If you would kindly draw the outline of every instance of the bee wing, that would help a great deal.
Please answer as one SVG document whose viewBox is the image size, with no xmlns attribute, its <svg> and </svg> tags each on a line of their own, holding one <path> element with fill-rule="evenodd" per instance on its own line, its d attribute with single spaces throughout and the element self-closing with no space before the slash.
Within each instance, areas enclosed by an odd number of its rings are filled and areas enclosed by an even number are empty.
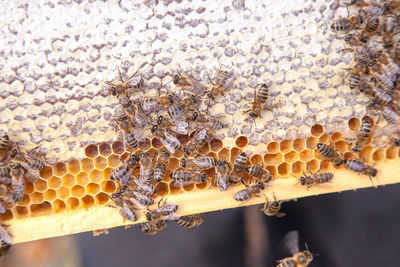
<svg viewBox="0 0 400 267">
<path fill-rule="evenodd" d="M 199 141 L 205 139 L 207 136 L 207 131 L 208 130 L 204 129 L 200 131 L 194 136 L 194 137 L 195 140 Z"/>
<path fill-rule="evenodd" d="M 148 181 L 153 179 L 154 172 L 152 166 L 153 165 L 151 165 L 147 167 L 141 166 L 140 165 L 140 170 L 139 177 L 140 181 L 144 182 L 148 182 Z"/>
<path fill-rule="evenodd" d="M 179 134 L 186 135 L 188 133 L 186 129 L 188 127 L 188 123 L 184 121 L 179 121 L 179 120 L 177 121 L 173 121 L 174 126 L 171 127 L 171 130 Z"/>
<path fill-rule="evenodd" d="M 39 175 L 38 171 L 34 170 L 28 166 L 29 165 L 21 161 L 21 165 L 26 171 L 24 175 L 26 181 L 30 182 L 34 182 L 39 179 Z"/>
<path fill-rule="evenodd" d="M 123 202 L 123 206 L 120 209 L 120 213 L 122 216 L 123 217 L 128 220 L 134 222 L 137 220 L 137 216 L 133 209 L 125 202 Z"/>
<path fill-rule="evenodd" d="M 299 252 L 299 234 L 297 230 L 292 230 L 294 231 L 291 231 L 284 236 L 283 241 L 285 245 L 289 250 L 292 255 L 293 255 Z"/>
<path fill-rule="evenodd" d="M 161 141 L 165 147 L 168 151 L 169 152 L 172 154 L 176 153 L 175 152 L 175 150 L 174 146 L 172 146 L 169 142 L 165 141 L 162 137 L 161 140 Z"/>
<path fill-rule="evenodd" d="M 2 226 L 0 226 L 0 233 L 1 231 L 0 235 L 2 238 L 1 243 L 11 244 L 11 238 L 6 229 Z"/>
<path fill-rule="evenodd" d="M 145 137 L 144 132 L 139 130 L 140 129 L 134 128 L 132 128 L 131 131 L 135 138 L 137 140 L 141 142 L 145 142 Z"/>
<path fill-rule="evenodd" d="M 119 181 L 120 185 L 120 186 L 124 186 L 128 181 L 130 177 L 133 170 L 131 169 L 129 169 L 127 173 L 126 171 L 126 174 L 121 177 Z"/>
<path fill-rule="evenodd" d="M 129 198 L 129 199 L 136 207 L 140 209 L 145 210 L 147 207 L 141 204 L 140 201 L 135 198 Z"/>
<path fill-rule="evenodd" d="M 221 172 L 217 172 L 217 181 L 218 189 L 222 192 L 227 190 L 228 186 L 228 172 L 222 177 L 220 173 Z"/>
<path fill-rule="evenodd" d="M 158 212 L 171 212 L 175 210 L 177 210 L 177 205 L 175 204 L 167 204 L 169 205 L 165 205 L 157 209 Z"/>
<path fill-rule="evenodd" d="M 145 117 L 136 110 L 134 116 L 134 120 L 140 127 L 145 128 L 147 124 L 147 121 Z"/>
<path fill-rule="evenodd" d="M 165 216 L 163 216 L 163 220 L 176 220 L 180 218 L 180 216 L 175 213 L 170 213 L 172 214 L 169 214 Z"/>
<path fill-rule="evenodd" d="M 8 177 L 3 176 L 5 177 L 0 177 L 0 183 L 3 184 L 8 185 L 11 183 L 11 179 L 12 178 Z"/>
<path fill-rule="evenodd" d="M 15 196 L 15 201 L 17 201 L 18 202 L 23 200 L 23 196 L 25 188 L 25 181 L 22 177 L 18 179 L 14 177 L 12 179 L 12 188 L 14 192 Z"/>
<path fill-rule="evenodd" d="M 195 182 L 191 181 L 177 181 L 172 185 L 175 187 L 179 187 L 193 184 Z"/>
<path fill-rule="evenodd" d="M 0 205 L 0 214 L 4 214 L 6 211 L 6 210 L 3 204 L 1 202 Z"/>
</svg>

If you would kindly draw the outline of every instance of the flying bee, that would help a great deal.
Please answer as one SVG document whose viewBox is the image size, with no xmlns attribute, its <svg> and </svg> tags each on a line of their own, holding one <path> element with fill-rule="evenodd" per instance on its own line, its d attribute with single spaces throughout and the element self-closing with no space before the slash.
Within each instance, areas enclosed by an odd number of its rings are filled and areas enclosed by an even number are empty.
<svg viewBox="0 0 400 267">
<path fill-rule="evenodd" d="M 205 170 L 210 169 L 216 166 L 216 159 L 212 157 L 202 156 L 195 158 L 194 163 L 195 165 L 198 170 Z"/>
<path fill-rule="evenodd" d="M 154 169 L 152 163 L 152 159 L 150 158 L 150 154 L 147 152 L 140 154 L 140 163 L 139 161 L 140 167 L 139 178 L 142 182 L 151 184 L 154 183 Z"/>
<path fill-rule="evenodd" d="M 183 227 L 189 231 L 191 231 L 193 230 L 200 225 L 204 221 L 205 215 L 203 214 L 192 214 L 194 215 L 181 216 L 178 220 L 177 218 L 176 222 L 179 226 Z"/>
<path fill-rule="evenodd" d="M 174 186 L 177 187 L 189 185 L 195 183 L 195 184 L 200 183 L 205 183 L 207 180 L 207 176 L 205 173 L 201 173 L 188 171 L 174 171 L 169 175 L 171 179 L 175 181 Z"/>
<path fill-rule="evenodd" d="M 146 216 L 147 221 L 171 220 L 175 220 L 179 218 L 180 217 L 176 214 L 177 208 L 178 210 L 178 205 L 174 204 L 165 204 L 166 200 L 165 199 L 164 203 L 160 206 L 162 199 L 158 202 L 158 207 L 157 209 L 152 211 L 150 210 L 147 211 Z"/>
<path fill-rule="evenodd" d="M 400 116 L 391 108 L 387 106 L 384 106 L 382 112 L 380 113 L 385 120 L 390 123 L 395 125 L 395 124 L 399 123 L 400 119 Z"/>
<path fill-rule="evenodd" d="M 155 186 L 151 184 L 145 182 L 139 179 L 130 179 L 127 184 L 129 186 L 135 185 L 134 190 L 144 195 L 152 195 L 157 193 L 157 190 Z"/>
<path fill-rule="evenodd" d="M 211 84 L 213 85 L 207 94 L 208 97 L 213 100 L 220 95 L 223 95 L 225 89 L 227 85 L 227 81 L 231 78 L 231 73 L 227 71 L 223 70 L 219 70 L 213 82 L 209 77 L 209 79 Z"/>
<path fill-rule="evenodd" d="M 317 145 L 317 149 L 320 154 L 324 159 L 333 163 L 335 167 L 336 166 L 340 166 L 343 162 L 342 156 L 335 150 L 328 145 L 322 143 L 318 143 Z"/>
<path fill-rule="evenodd" d="M 344 163 L 347 169 L 363 174 L 369 176 L 369 177 L 372 183 L 372 178 L 370 177 L 374 177 L 376 176 L 378 171 L 374 168 L 366 164 L 359 160 L 350 158 L 352 159 L 346 159 L 345 158 Z"/>
<path fill-rule="evenodd" d="M 11 184 L 14 194 L 14 199 L 17 203 L 18 202 L 22 201 L 24 198 L 25 186 L 24 173 L 26 173 L 26 170 L 18 163 L 13 162 L 10 164 L 11 170 Z"/>
<path fill-rule="evenodd" d="M 6 229 L 6 227 L 9 225 L 2 224 L 0 227 L 0 247 L 2 251 L 2 253 L 6 253 L 9 249 L 11 246 L 11 235 Z"/>
<path fill-rule="evenodd" d="M 263 166 L 262 166 L 258 164 L 254 164 L 256 165 L 252 165 L 246 168 L 246 170 L 249 174 L 249 175 L 261 180 L 262 181 L 265 183 L 269 182 L 272 178 L 268 170 L 264 169 Z"/>
<path fill-rule="evenodd" d="M 265 189 L 265 185 L 264 182 L 260 181 L 257 181 L 253 184 L 248 185 L 243 181 L 243 177 L 242 176 L 241 181 L 246 187 L 246 188 L 239 191 L 234 194 L 233 198 L 238 201 L 244 201 L 248 200 L 254 196 L 258 196 L 259 193 Z"/>
<path fill-rule="evenodd" d="M 360 35 L 359 40 L 362 42 L 367 43 L 370 38 L 375 34 L 378 28 L 379 24 L 379 20 L 378 16 L 367 21 L 366 25 L 362 31 Z"/>
<path fill-rule="evenodd" d="M 134 222 L 138 219 L 133 207 L 125 197 L 123 194 L 127 188 L 126 184 L 125 186 L 124 186 L 120 189 L 118 193 L 113 193 L 110 198 L 114 203 L 117 207 L 113 206 L 110 207 L 118 208 L 120 213 L 123 218 L 129 221 Z"/>
<path fill-rule="evenodd" d="M 230 175 L 229 180 L 230 183 L 238 183 L 240 179 L 241 176 L 242 178 L 246 169 L 247 161 L 247 155 L 243 152 L 241 153 L 236 155 L 233 166 L 233 169 Z"/>
<path fill-rule="evenodd" d="M 357 140 L 353 148 L 351 149 L 355 152 L 359 152 L 364 148 L 368 141 L 371 136 L 372 121 L 370 118 L 366 117 L 364 118 L 363 118 L 361 126 L 357 134 L 356 140 L 357 138 Z"/>
<path fill-rule="evenodd" d="M 128 96 L 129 90 L 134 89 L 138 89 L 144 86 L 144 81 L 142 77 L 138 77 L 138 78 L 134 80 L 133 78 L 137 73 L 140 69 L 139 69 L 134 73 L 125 81 L 119 69 L 118 70 L 120 81 L 120 82 L 114 84 L 112 83 L 107 82 L 106 84 L 110 86 L 109 91 L 110 95 L 112 95 L 118 97 L 122 95 Z"/>
<path fill-rule="evenodd" d="M 167 166 L 170 157 L 170 153 L 164 150 L 160 152 L 160 154 L 154 168 L 154 178 L 157 182 L 161 182 L 164 178 L 166 174 Z"/>
<path fill-rule="evenodd" d="M 232 169 L 228 162 L 224 160 L 219 160 L 218 162 L 217 160 L 216 178 L 214 184 L 213 182 L 213 186 L 216 182 L 218 188 L 221 192 L 226 191 L 229 185 L 229 171 L 232 171 Z"/>
<path fill-rule="evenodd" d="M 286 215 L 286 213 L 280 212 L 281 207 L 281 203 L 282 205 L 283 201 L 277 201 L 276 198 L 275 193 L 273 193 L 274 199 L 274 201 L 270 202 L 269 203 L 267 196 L 266 199 L 266 203 L 264 204 L 263 211 L 265 215 L 270 216 L 275 216 L 278 218 L 282 217 Z"/>
<path fill-rule="evenodd" d="M 311 167 L 307 166 L 307 169 L 310 174 L 311 175 L 306 175 L 304 171 L 303 172 L 303 176 L 299 178 L 299 180 L 300 184 L 304 186 L 305 184 L 307 187 L 307 189 L 313 186 L 313 185 L 329 183 L 333 178 L 334 175 L 333 174 L 328 172 L 324 173 L 319 173 L 322 167 L 316 172 L 314 173 L 312 173 L 310 168 Z"/>
<path fill-rule="evenodd" d="M 291 257 L 288 257 L 281 260 L 278 260 L 278 265 L 275 267 L 304 267 L 309 265 L 309 264 L 313 259 L 313 255 L 308 249 L 306 244 L 306 250 L 299 252 L 299 236 L 298 231 L 292 231 L 288 233 L 287 233 L 285 237 L 284 236 L 284 241 L 286 245 L 289 249 L 292 255 Z"/>
<path fill-rule="evenodd" d="M 344 31 L 349 31 L 353 29 L 359 28 L 363 23 L 364 22 L 364 18 L 360 15 L 353 15 L 353 16 L 346 18 L 340 18 L 334 21 L 331 25 L 331 30 L 335 32 Z"/>
<path fill-rule="evenodd" d="M 391 13 L 385 16 L 383 26 L 383 35 L 382 39 L 384 44 L 383 45 L 384 48 L 389 48 L 393 47 L 394 43 L 394 37 L 393 39 L 394 34 L 394 30 L 397 24 L 397 19 L 395 15 Z"/>
<path fill-rule="evenodd" d="M 144 234 L 149 235 L 154 235 L 162 232 L 165 231 L 166 228 L 168 224 L 168 221 L 164 220 L 158 220 L 160 221 L 150 222 L 146 222 L 139 224 L 139 227 Z"/>
</svg>

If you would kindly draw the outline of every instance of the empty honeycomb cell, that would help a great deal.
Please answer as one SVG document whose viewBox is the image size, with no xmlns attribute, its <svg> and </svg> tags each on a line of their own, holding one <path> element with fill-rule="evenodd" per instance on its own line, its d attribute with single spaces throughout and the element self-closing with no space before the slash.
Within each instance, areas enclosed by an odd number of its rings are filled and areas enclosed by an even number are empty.
<svg viewBox="0 0 400 267">
<path fill-rule="evenodd" d="M 280 164 L 283 160 L 283 156 L 282 153 L 277 153 L 273 154 L 266 154 L 264 157 L 264 163 L 267 165 L 272 165 L 270 164 L 276 165 Z"/>
<path fill-rule="evenodd" d="M 47 185 L 46 181 L 42 180 L 43 179 L 39 179 L 33 184 L 34 186 L 35 191 L 42 192 L 43 192 L 47 189 Z"/>
<path fill-rule="evenodd" d="M 117 154 L 121 154 L 125 152 L 125 150 L 124 146 L 122 142 L 116 142 L 112 144 L 112 149 L 113 153 Z"/>
<path fill-rule="evenodd" d="M 293 146 L 294 150 L 298 151 L 299 152 L 303 151 L 305 147 L 305 141 L 302 139 L 295 139 L 293 142 Z"/>
<path fill-rule="evenodd" d="M 311 128 L 311 134 L 314 136 L 318 137 L 322 135 L 323 131 L 323 127 L 321 125 L 317 124 L 315 125 Z"/>
<path fill-rule="evenodd" d="M 276 177 L 278 172 L 276 166 L 270 165 L 271 166 L 266 166 L 267 171 L 268 170 L 272 177 Z"/>
<path fill-rule="evenodd" d="M 188 184 L 190 185 L 183 186 L 183 190 L 187 192 L 193 191 L 194 187 L 194 184 Z"/>
<path fill-rule="evenodd" d="M 207 182 L 204 183 L 196 184 L 196 188 L 201 190 L 207 188 L 209 186 Z"/>
<path fill-rule="evenodd" d="M 89 179 L 87 173 L 83 172 L 80 173 L 76 176 L 77 184 L 82 185 L 86 185 L 89 181 Z"/>
<path fill-rule="evenodd" d="M 291 165 L 285 162 L 281 164 L 278 167 L 278 172 L 280 176 L 284 177 L 290 174 L 291 172 Z"/>
<path fill-rule="evenodd" d="M 209 153 L 210 149 L 209 143 L 207 143 L 203 145 L 200 149 L 200 153 L 204 155 L 208 153 Z"/>
<path fill-rule="evenodd" d="M 318 171 L 318 170 L 320 166 L 319 161 L 314 159 L 315 160 L 308 161 L 307 163 L 307 167 L 311 168 L 310 169 L 313 173 L 317 171 Z"/>
<path fill-rule="evenodd" d="M 72 210 L 74 210 L 78 208 L 79 206 L 79 200 L 76 198 L 74 197 L 72 197 L 66 200 L 66 205 L 67 209 Z"/>
<path fill-rule="evenodd" d="M 84 158 L 86 159 L 82 159 L 81 162 L 82 171 L 84 172 L 88 172 L 92 170 L 94 167 L 92 159 Z"/>
<path fill-rule="evenodd" d="M 95 169 L 96 170 L 91 171 L 89 175 L 89 178 L 91 182 L 99 183 L 99 182 L 103 180 L 104 176 L 103 172 L 100 171 Z"/>
<path fill-rule="evenodd" d="M 52 208 L 51 204 L 47 202 L 45 202 L 38 204 L 34 204 L 30 206 L 31 217 L 32 216 L 39 216 L 50 215 L 52 212 Z"/>
<path fill-rule="evenodd" d="M 95 200 L 96 204 L 102 205 L 108 202 L 109 198 L 109 196 L 105 193 L 101 192 L 95 196 Z"/>
<path fill-rule="evenodd" d="M 245 147 L 248 143 L 248 138 L 245 136 L 240 136 L 238 137 L 237 137 L 235 142 L 237 147 L 241 148 Z"/>
<path fill-rule="evenodd" d="M 102 170 L 107 167 L 107 160 L 103 157 L 100 156 L 95 158 L 94 162 L 96 169 L 101 170 Z"/>
<path fill-rule="evenodd" d="M 70 192 L 68 188 L 63 187 L 59 188 L 56 192 L 57 192 L 57 198 L 60 199 L 65 199 L 69 197 L 70 196 Z"/>
<path fill-rule="evenodd" d="M 110 181 L 103 181 L 101 185 L 101 188 L 103 192 L 108 193 L 112 193 L 116 190 L 116 186 L 114 182 L 109 180 Z M 94 186 L 93 187 L 93 189 L 95 189 Z M 92 193 L 94 194 L 98 193 L 96 192 L 97 193 Z M 91 184 L 93 185 L 95 184 Z"/>
<path fill-rule="evenodd" d="M 45 168 L 39 171 L 40 176 L 45 179 L 49 179 L 53 174 L 52 168 L 49 166 L 45 166 Z"/>
<path fill-rule="evenodd" d="M 284 155 L 285 161 L 289 163 L 292 163 L 298 160 L 299 160 L 299 153 L 296 151 L 292 151 Z"/>
<path fill-rule="evenodd" d="M 210 141 L 210 146 L 212 151 L 217 152 L 221 150 L 223 145 L 222 141 L 219 139 L 214 139 Z"/>
<path fill-rule="evenodd" d="M 305 163 L 301 162 L 302 161 L 298 161 L 292 164 L 292 173 L 297 176 L 303 175 L 302 174 L 302 173 L 305 168 Z"/>
<path fill-rule="evenodd" d="M 334 133 L 331 137 L 331 142 L 336 142 L 342 138 L 342 134 L 340 133 Z"/>
<path fill-rule="evenodd" d="M 279 151 L 280 146 L 279 145 L 277 142 L 270 142 L 267 146 L 267 151 L 272 154 L 278 153 Z"/>
<path fill-rule="evenodd" d="M 15 209 L 16 213 L 18 218 L 23 218 L 28 216 L 28 209 L 25 207 L 17 206 Z"/>
<path fill-rule="evenodd" d="M 114 169 L 110 168 L 106 168 L 103 172 L 104 179 L 110 179 L 111 175 L 111 173 L 112 173 Z"/>
<path fill-rule="evenodd" d="M 85 155 L 89 158 L 95 158 L 98 154 L 98 146 L 93 144 L 90 145 L 85 148 Z"/>
<path fill-rule="evenodd" d="M 85 188 L 81 186 L 77 185 L 75 186 L 71 189 L 71 195 L 77 197 L 81 198 L 84 194 L 85 196 Z"/>
<path fill-rule="evenodd" d="M 28 182 L 26 182 L 25 185 L 25 194 L 29 194 L 33 192 L 34 191 L 34 187 L 32 183 Z"/>
<path fill-rule="evenodd" d="M 301 161 L 306 162 L 314 158 L 314 150 L 307 149 L 303 151 L 300 154 L 300 159 Z"/>
<path fill-rule="evenodd" d="M 337 141 L 334 146 L 337 151 L 342 153 L 343 152 L 347 150 L 348 150 L 348 145 L 345 141 L 341 140 L 342 141 Z"/>
<path fill-rule="evenodd" d="M 107 158 L 108 164 L 108 166 L 114 168 L 120 165 L 121 161 L 120 162 L 120 157 L 117 155 L 113 155 L 115 154 L 111 155 Z"/>
<path fill-rule="evenodd" d="M 263 164 L 262 159 L 263 158 L 259 155 L 255 155 L 251 157 L 250 162 L 252 164 L 261 164 L 261 165 Z"/>
<path fill-rule="evenodd" d="M 177 135 L 177 139 L 179 140 L 182 145 L 187 144 L 189 140 L 189 136 L 187 135 Z"/>
<path fill-rule="evenodd" d="M 168 184 L 161 182 L 159 183 L 158 183 L 156 187 L 158 192 L 157 194 L 161 196 L 163 196 L 168 195 L 169 191 L 169 187 Z"/>
<path fill-rule="evenodd" d="M 144 142 L 139 142 L 139 148 L 143 151 L 145 151 L 151 148 L 151 143 L 149 139 L 147 137 Z"/>
<path fill-rule="evenodd" d="M 112 150 L 109 144 L 105 143 L 104 143 L 100 145 L 99 146 L 99 151 L 102 156 L 107 156 L 111 154 L 112 152 Z"/>
<path fill-rule="evenodd" d="M 321 171 L 324 172 L 328 172 L 332 171 L 332 164 L 331 166 L 330 162 L 326 161 L 321 161 L 320 163 Z"/>
<path fill-rule="evenodd" d="M 59 162 L 55 164 L 53 168 L 53 171 L 55 175 L 60 176 L 64 175 L 67 171 L 66 165 L 64 163 L 60 162 Z"/>
<path fill-rule="evenodd" d="M 323 143 L 330 144 L 330 138 L 328 134 L 323 134 L 323 135 L 319 137 L 319 142 Z"/>
<path fill-rule="evenodd" d="M 57 199 L 52 203 L 53 211 L 53 212 L 57 213 L 59 212 L 63 212 L 65 209 L 66 208 L 65 203 L 64 201 Z"/>
<path fill-rule="evenodd" d="M 313 137 L 308 137 L 310 138 L 307 138 L 306 142 L 306 146 L 308 149 L 312 149 L 312 150 L 316 149 L 318 141 L 317 138 Z"/>
<path fill-rule="evenodd" d="M 30 194 L 30 198 L 31 202 L 30 200 L 31 203 L 38 204 L 43 202 L 43 195 L 42 193 L 34 192 Z"/>
<path fill-rule="evenodd" d="M 392 160 L 396 159 L 398 156 L 398 149 L 399 151 L 398 147 L 389 147 L 386 152 L 386 157 L 387 159 Z"/>
<path fill-rule="evenodd" d="M 92 196 L 88 195 L 87 195 L 81 199 L 81 205 L 84 209 L 88 209 L 92 207 L 94 204 L 94 198 Z"/>
<path fill-rule="evenodd" d="M 44 199 L 47 201 L 53 201 L 56 197 L 56 191 L 51 189 L 49 189 L 45 191 L 43 197 L 44 195 Z"/>
<path fill-rule="evenodd" d="M 292 142 L 289 140 L 285 140 L 280 143 L 280 150 L 282 153 L 286 153 L 292 150 L 293 146 L 292 147 Z"/>
<path fill-rule="evenodd" d="M 70 188 L 71 187 L 75 185 L 75 176 L 74 176 L 70 174 L 67 174 L 62 177 L 62 182 L 63 186 Z"/>
<path fill-rule="evenodd" d="M 22 205 L 25 206 L 29 205 L 31 201 L 30 202 L 30 198 L 29 195 L 25 194 L 24 193 L 23 199 L 22 201 L 18 203 L 18 205 Z"/>
<path fill-rule="evenodd" d="M 351 118 L 348 122 L 349 129 L 353 131 L 357 131 L 359 129 L 360 125 L 360 120 L 357 118 Z"/>
<path fill-rule="evenodd" d="M 345 152 L 343 156 L 344 159 L 354 158 L 358 158 L 356 154 L 351 152 Z"/>
<path fill-rule="evenodd" d="M 151 142 L 153 148 L 158 149 L 160 149 L 163 145 L 163 143 L 157 138 L 153 138 Z"/>
<path fill-rule="evenodd" d="M 228 160 L 229 158 L 230 151 L 226 148 L 224 148 L 218 152 L 218 155 L 219 159 L 223 159 Z"/>
<path fill-rule="evenodd" d="M 372 158 L 373 148 L 369 145 L 365 146 L 360 152 L 360 159 L 364 160 L 366 162 L 370 161 Z"/>
<path fill-rule="evenodd" d="M 386 154 L 384 149 L 379 149 L 377 150 L 373 153 L 372 158 L 375 161 L 383 161 L 385 158 Z"/>
<path fill-rule="evenodd" d="M 76 175 L 74 174 L 76 174 L 80 172 L 80 162 L 78 160 L 74 159 L 72 160 L 70 160 L 67 164 L 68 173 Z"/>
<path fill-rule="evenodd" d="M 100 187 L 99 185 L 94 183 L 91 183 L 86 186 L 86 190 L 88 194 L 95 195 L 100 191 Z M 106 181 L 102 182 L 105 183 L 106 183 Z M 111 192 L 113 192 L 112 190 Z"/>
<path fill-rule="evenodd" d="M 10 210 L 6 210 L 6 212 L 5 213 L 0 215 L 0 219 L 2 222 L 7 221 L 9 221 L 13 219 L 14 217 L 11 211 Z"/>
<path fill-rule="evenodd" d="M 174 181 L 172 181 L 169 185 L 169 192 L 170 190 L 171 194 L 174 194 L 180 191 L 181 191 L 181 187 L 177 186 L 174 186 Z"/>
</svg>

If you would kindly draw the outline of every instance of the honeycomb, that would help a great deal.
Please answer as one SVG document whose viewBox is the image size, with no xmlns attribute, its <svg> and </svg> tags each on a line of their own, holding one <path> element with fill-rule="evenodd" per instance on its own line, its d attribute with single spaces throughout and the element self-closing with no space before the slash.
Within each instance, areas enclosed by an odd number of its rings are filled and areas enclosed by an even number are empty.
<svg viewBox="0 0 400 267">
<path fill-rule="evenodd" d="M 16 1 L 1 4 L 0 14 L 7 19 L 0 21 L 0 129 L 27 151 L 40 143 L 39 151 L 50 165 L 40 172 L 40 180 L 26 184 L 24 200 L 0 217 L 3 221 L 10 223 L 15 243 L 91 230 L 102 229 L 127 224 L 115 209 L 107 207 L 109 196 L 116 188 L 116 184 L 109 179 L 111 171 L 128 155 L 109 122 L 121 112 L 117 98 L 109 97 L 105 83 L 117 80 L 117 68 L 127 75 L 139 70 L 145 81 L 147 91 L 139 92 L 139 96 L 158 96 L 160 83 L 164 83 L 172 91 L 171 74 L 180 72 L 206 84 L 219 68 L 229 69 L 235 77 L 230 88 L 209 110 L 211 115 L 224 115 L 223 122 L 233 126 L 216 132 L 214 139 L 201 149 L 203 154 L 231 160 L 241 151 L 245 151 L 250 163 L 262 162 L 274 178 L 265 192 L 269 199 L 274 191 L 278 200 L 287 200 L 305 196 L 399 182 L 399 147 L 393 146 L 391 136 L 399 133 L 399 125 L 388 125 L 382 119 L 375 127 L 373 141 L 361 151 L 361 155 L 365 162 L 380 169 L 373 185 L 368 178 L 351 172 L 342 167 L 336 168 L 321 159 L 316 150 L 316 143 L 332 144 L 346 158 L 357 156 L 351 150 L 348 139 L 354 137 L 362 119 L 367 113 L 368 98 L 349 89 L 344 83 L 345 69 L 353 65 L 353 54 L 344 50 L 346 44 L 328 29 L 333 18 L 347 16 L 347 9 L 333 1 L 303 1 L 300 6 L 296 1 L 272 2 L 267 5 L 263 2 L 234 0 L 209 2 L 151 1 L 136 3 L 125 1 L 84 2 L 76 1 L 35 3 Z M 184 215 L 265 202 L 263 197 L 252 199 L 244 203 L 237 203 L 232 197 L 243 185 L 233 186 L 223 193 L 210 186 L 211 182 L 177 188 L 172 186 L 168 174 L 177 168 L 182 154 L 179 150 L 169 162 L 167 176 L 157 187 L 160 195 L 179 205 L 179 214 Z M 304 189 L 292 175 L 299 177 L 308 165 L 313 172 L 319 169 L 335 173 L 333 184 Z M 253 100 L 253 90 L 264 81 L 270 86 L 270 98 L 261 117 L 253 120 L 243 113 Z M 140 143 L 140 149 L 154 152 L 162 147 L 157 138 Z M 184 145 L 188 136 L 179 136 Z M 213 171 L 208 171 L 209 178 L 214 176 Z"/>
</svg>

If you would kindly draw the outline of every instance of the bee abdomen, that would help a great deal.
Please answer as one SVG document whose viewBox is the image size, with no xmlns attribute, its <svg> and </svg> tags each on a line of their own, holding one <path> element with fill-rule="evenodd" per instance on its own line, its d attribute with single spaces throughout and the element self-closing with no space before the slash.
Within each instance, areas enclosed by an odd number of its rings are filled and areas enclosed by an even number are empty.
<svg viewBox="0 0 400 267">
<path fill-rule="evenodd" d="M 161 182 L 164 178 L 166 173 L 166 167 L 165 165 L 160 163 L 156 163 L 156 165 L 154 171 L 154 177 L 157 182 Z"/>
<path fill-rule="evenodd" d="M 138 142 L 133 134 L 127 134 L 126 136 L 126 140 L 129 146 L 133 148 L 136 148 L 138 146 Z"/>
<path fill-rule="evenodd" d="M 361 77 L 360 74 L 356 73 L 352 73 L 349 79 L 349 83 L 348 81 L 349 86 L 351 89 L 355 89 L 360 87 L 360 81 Z"/>
<path fill-rule="evenodd" d="M 263 168 L 261 166 L 257 165 L 253 165 L 246 168 L 246 169 L 248 173 L 252 176 L 256 177 L 257 178 L 261 178 L 261 177 L 263 174 Z"/>
<path fill-rule="evenodd" d="M 334 175 L 331 173 L 321 173 L 323 174 L 318 174 L 316 177 L 315 182 L 318 184 L 326 183 L 332 180 L 332 179 Z"/>
</svg>

